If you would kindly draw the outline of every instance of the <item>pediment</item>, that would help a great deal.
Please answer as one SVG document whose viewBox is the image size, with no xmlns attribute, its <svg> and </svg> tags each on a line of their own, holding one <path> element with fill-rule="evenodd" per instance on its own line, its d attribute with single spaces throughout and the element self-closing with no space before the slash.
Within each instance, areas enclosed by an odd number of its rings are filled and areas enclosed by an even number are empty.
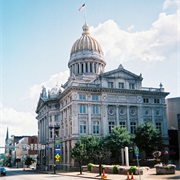
<svg viewBox="0 0 180 180">
<path fill-rule="evenodd" d="M 142 80 L 141 74 L 140 76 L 139 76 L 131 72 L 126 70 L 123 68 L 117 68 L 119 69 L 115 69 L 115 70 L 104 73 L 103 73 L 102 77 L 103 75 L 103 77 L 108 79 L 109 78 L 113 78 L 118 79 L 116 78 L 127 79 L 137 79 Z"/>
</svg>

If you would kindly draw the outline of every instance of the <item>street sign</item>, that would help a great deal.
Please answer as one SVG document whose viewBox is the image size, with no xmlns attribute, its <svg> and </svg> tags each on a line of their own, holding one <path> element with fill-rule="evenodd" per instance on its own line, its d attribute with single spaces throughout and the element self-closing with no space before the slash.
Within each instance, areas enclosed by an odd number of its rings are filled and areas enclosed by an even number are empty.
<svg viewBox="0 0 180 180">
<path fill-rule="evenodd" d="M 60 160 L 60 155 L 58 154 L 55 155 L 56 162 L 59 162 Z"/>
<path fill-rule="evenodd" d="M 139 155 L 139 148 L 136 146 L 134 149 L 134 151 L 137 158 Z"/>
</svg>

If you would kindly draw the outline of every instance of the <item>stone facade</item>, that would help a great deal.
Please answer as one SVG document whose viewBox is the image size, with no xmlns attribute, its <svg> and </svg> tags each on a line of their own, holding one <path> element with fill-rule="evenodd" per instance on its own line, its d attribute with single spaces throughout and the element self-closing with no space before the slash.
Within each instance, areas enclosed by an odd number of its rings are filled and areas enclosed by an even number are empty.
<svg viewBox="0 0 180 180">
<path fill-rule="evenodd" d="M 63 91 L 61 92 L 57 86 L 52 94 L 52 89 L 47 96 L 46 89 L 43 86 L 36 111 L 37 115 L 39 133 L 38 136 L 40 144 L 48 144 L 48 149 L 41 150 L 39 153 L 39 158 L 46 157 L 46 161 L 45 165 L 52 167 L 54 162 L 53 153 L 54 146 L 53 145 L 54 133 L 60 138 L 61 144 L 61 159 L 59 165 L 68 168 L 73 166 L 74 162 L 70 155 L 71 150 L 78 138 L 82 135 L 87 135 L 102 136 L 111 132 L 111 128 L 118 125 L 124 127 L 125 127 L 132 135 L 139 124 L 147 121 L 152 123 L 161 131 L 164 138 L 168 137 L 166 114 L 165 98 L 168 94 L 160 84 L 160 88 L 146 88 L 142 87 L 142 75 L 137 75 L 127 70 L 121 65 L 116 69 L 108 72 L 104 72 L 104 68 L 106 64 L 103 57 L 103 53 L 97 41 L 96 41 L 89 35 L 88 26 L 84 24 L 83 29 L 82 37 L 76 41 L 72 48 L 68 65 L 70 72 L 70 76 L 66 83 L 62 85 Z M 50 130 L 49 126 L 53 126 L 53 129 Z"/>
</svg>

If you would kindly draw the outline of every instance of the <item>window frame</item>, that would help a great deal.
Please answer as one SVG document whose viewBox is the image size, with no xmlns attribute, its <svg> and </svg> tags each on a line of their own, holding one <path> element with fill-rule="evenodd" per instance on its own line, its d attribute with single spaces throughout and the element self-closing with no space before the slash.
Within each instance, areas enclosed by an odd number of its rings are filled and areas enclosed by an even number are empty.
<svg viewBox="0 0 180 180">
<path fill-rule="evenodd" d="M 100 133 L 100 122 L 98 121 L 93 121 L 92 124 L 92 134 L 97 135 L 101 134 Z"/>
<path fill-rule="evenodd" d="M 118 83 L 119 89 L 124 89 L 124 83 L 123 82 L 120 82 Z"/>
<path fill-rule="evenodd" d="M 114 83 L 112 82 L 108 82 L 108 88 L 114 88 Z"/>
<path fill-rule="evenodd" d="M 109 129 L 109 133 L 113 132 L 112 131 L 112 128 L 116 127 L 115 126 L 115 122 L 113 121 L 109 121 L 108 125 Z"/>
<path fill-rule="evenodd" d="M 87 114 L 87 105 L 81 104 L 79 106 L 79 114 Z"/>
<path fill-rule="evenodd" d="M 79 134 L 87 134 L 87 125 L 86 121 L 80 121 L 79 124 Z"/>
<path fill-rule="evenodd" d="M 86 100 L 86 94 L 79 94 L 79 100 Z"/>
<path fill-rule="evenodd" d="M 94 95 L 96 94 L 92 95 L 92 101 L 99 101 L 99 95 Z"/>
</svg>

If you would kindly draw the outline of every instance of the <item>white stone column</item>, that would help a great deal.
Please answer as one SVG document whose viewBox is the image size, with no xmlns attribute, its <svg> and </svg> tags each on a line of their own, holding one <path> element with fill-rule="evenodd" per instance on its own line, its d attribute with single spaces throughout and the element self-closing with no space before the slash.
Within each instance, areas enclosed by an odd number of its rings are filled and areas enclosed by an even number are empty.
<svg viewBox="0 0 180 180">
<path fill-rule="evenodd" d="M 91 134 L 92 134 L 92 126 L 91 113 L 91 104 L 88 104 L 88 117 L 87 128 L 88 132 L 86 133 Z"/>
<path fill-rule="evenodd" d="M 138 105 L 140 106 L 137 106 L 138 114 L 138 124 L 137 125 L 141 124 L 142 122 L 143 124 L 143 114 L 142 105 Z"/>
<path fill-rule="evenodd" d="M 82 73 L 82 70 L 81 63 L 79 63 L 79 73 Z"/>
<path fill-rule="evenodd" d="M 63 145 L 62 149 L 63 147 L 63 159 L 62 163 L 65 164 L 65 142 L 62 143 Z"/>
<path fill-rule="evenodd" d="M 129 110 L 129 106 L 127 106 L 127 129 L 129 133 L 130 131 L 130 119 Z"/>
<path fill-rule="evenodd" d="M 69 146 L 69 141 L 65 141 L 68 143 L 66 143 L 67 147 L 67 164 L 69 165 L 70 164 L 70 160 L 69 155 L 70 157 Z"/>
<path fill-rule="evenodd" d="M 120 106 L 116 105 L 116 125 L 119 126 L 119 107 Z"/>
<path fill-rule="evenodd" d="M 102 133 L 103 135 L 109 133 L 108 124 L 108 120 L 107 107 L 109 106 L 105 105 L 102 105 L 101 108 L 101 121 Z"/>
<path fill-rule="evenodd" d="M 121 153 L 122 165 L 126 164 L 124 162 L 124 148 L 121 148 Z"/>
<path fill-rule="evenodd" d="M 156 109 L 152 108 L 152 123 L 155 127 L 155 110 Z"/>
<path fill-rule="evenodd" d="M 129 166 L 129 156 L 128 147 L 125 147 L 125 154 L 126 166 Z"/>
<path fill-rule="evenodd" d="M 92 73 L 94 73 L 94 61 L 92 64 Z"/>
</svg>

